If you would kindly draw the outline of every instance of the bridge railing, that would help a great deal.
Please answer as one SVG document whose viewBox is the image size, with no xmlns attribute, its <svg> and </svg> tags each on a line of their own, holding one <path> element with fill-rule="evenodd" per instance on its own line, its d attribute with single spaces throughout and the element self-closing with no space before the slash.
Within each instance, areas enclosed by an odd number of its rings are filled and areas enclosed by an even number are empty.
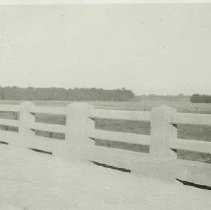
<svg viewBox="0 0 211 210">
<path fill-rule="evenodd" d="M 211 154 L 211 142 L 182 139 L 177 139 L 177 124 L 188 124 L 211 125 L 211 115 L 205 114 L 177 113 L 174 108 L 163 106 L 155 108 L 151 111 L 137 111 L 115 110 L 95 109 L 92 105 L 84 103 L 74 103 L 70 104 L 66 107 L 54 107 L 36 106 L 30 102 L 24 102 L 19 105 L 0 105 L 0 112 L 13 112 L 18 113 L 19 117 L 17 120 L 6 119 L 0 118 L 0 125 L 4 125 L 18 128 L 18 132 L 6 131 L 0 130 L 0 142 L 7 144 L 45 151 L 59 157 L 78 162 L 85 162 L 92 161 L 109 165 L 116 167 L 129 169 L 133 171 L 140 171 L 148 175 L 159 174 L 157 175 L 172 177 L 178 176 L 181 171 L 187 170 L 191 171 L 190 167 L 194 168 L 194 172 L 199 174 L 203 168 L 210 170 L 209 173 L 211 174 L 210 164 L 202 163 L 196 172 L 196 164 L 191 161 L 178 160 L 176 151 L 179 150 L 191 151 Z M 132 121 L 145 121 L 150 122 L 150 135 L 144 135 L 138 134 L 95 129 L 95 119 L 110 119 Z M 149 146 L 149 153 L 142 153 L 119 149 L 100 146 L 95 145 L 94 139 L 100 139 L 108 141 Z M 66 125 L 41 123 L 34 120 L 37 113 L 57 115 L 62 115 L 66 117 Z M 65 133 L 65 141 L 34 135 L 36 130 L 52 132 Z"/>
</svg>

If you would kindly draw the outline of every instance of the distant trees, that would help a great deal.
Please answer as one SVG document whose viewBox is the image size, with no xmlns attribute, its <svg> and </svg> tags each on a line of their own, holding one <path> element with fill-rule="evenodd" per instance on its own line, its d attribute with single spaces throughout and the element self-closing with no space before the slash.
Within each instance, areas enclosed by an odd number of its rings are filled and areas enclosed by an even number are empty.
<svg viewBox="0 0 211 210">
<path fill-rule="evenodd" d="M 134 98 L 134 94 L 131 90 L 123 89 L 125 88 L 120 89 L 108 90 L 92 88 L 77 88 L 73 89 L 57 88 L 35 88 L 31 87 L 27 88 L 20 88 L 15 86 L 13 87 L 0 87 L 0 100 L 59 100 L 67 101 L 66 100 L 86 101 L 90 100 L 109 101 L 126 101 L 130 100 Z"/>
<path fill-rule="evenodd" d="M 207 95 L 193 94 L 190 99 L 191 102 L 194 103 L 211 103 L 211 95 Z"/>
</svg>

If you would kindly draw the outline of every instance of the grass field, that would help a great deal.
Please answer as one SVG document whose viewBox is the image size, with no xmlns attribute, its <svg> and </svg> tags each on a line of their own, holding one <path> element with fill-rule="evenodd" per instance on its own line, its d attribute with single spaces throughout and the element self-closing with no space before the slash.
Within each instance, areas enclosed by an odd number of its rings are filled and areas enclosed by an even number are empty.
<svg viewBox="0 0 211 210">
<path fill-rule="evenodd" d="M 202 113 L 211 114 L 211 104 L 192 104 L 188 102 L 179 102 L 157 101 L 128 102 L 95 102 L 91 101 L 87 102 L 92 104 L 99 108 L 113 109 L 134 110 L 141 110 L 150 111 L 154 107 L 165 105 L 170 106 L 176 108 L 178 112 L 193 113 Z M 117 120 L 95 119 L 96 128 L 106 130 L 126 132 L 144 134 L 150 135 L 150 123 L 148 122 L 125 121 L 121 120 Z M 211 126 L 191 125 L 178 124 L 178 132 L 177 134 L 178 138 L 187 139 L 193 139 L 203 141 L 211 141 Z M 140 152 L 148 152 L 149 148 L 146 146 L 142 146 L 123 143 L 111 142 L 104 140 L 96 140 L 96 144 L 101 146 L 112 147 L 130 150 Z M 177 151 L 178 158 L 207 162 L 211 163 L 211 155 L 192 152 L 181 151 Z M 53 115 L 36 114 L 36 121 L 39 122 L 51 123 L 60 124 L 65 124 L 65 117 L 61 116 Z M 35 104 L 45 106 L 65 106 L 70 102 L 40 101 L 35 101 Z M 42 131 L 36 131 L 36 135 L 40 135 L 47 136 L 53 138 L 64 139 L 64 134 L 44 132 Z M 7 113 L 1 113 L 1 117 L 6 118 L 15 118 L 18 117 Z M 5 103 L 16 104 L 20 102 L 16 101 L 3 101 L 0 103 Z M 5 129 L 4 125 L 2 128 Z"/>
</svg>

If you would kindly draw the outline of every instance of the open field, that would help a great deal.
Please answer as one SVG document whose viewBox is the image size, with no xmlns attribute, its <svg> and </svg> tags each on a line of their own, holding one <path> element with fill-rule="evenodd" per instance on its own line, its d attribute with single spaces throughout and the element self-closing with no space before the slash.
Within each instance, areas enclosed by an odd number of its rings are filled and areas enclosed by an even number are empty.
<svg viewBox="0 0 211 210">
<path fill-rule="evenodd" d="M 178 112 L 196 113 L 202 113 L 211 114 L 211 104 L 194 104 L 187 102 L 179 102 L 157 101 L 128 102 L 102 102 L 91 101 L 87 102 L 94 105 L 98 108 L 114 109 L 133 110 L 141 110 L 150 111 L 154 107 L 165 105 L 170 106 L 176 108 Z M 117 120 L 95 119 L 96 128 L 100 129 L 116 131 L 135 133 L 150 135 L 150 123 L 148 122 L 124 121 L 122 120 Z M 211 126 L 192 125 L 178 124 L 178 138 L 188 139 L 192 139 L 206 141 L 211 141 Z M 96 144 L 109 147 L 113 147 L 132 150 L 132 151 L 143 152 L 148 152 L 150 149 L 146 146 L 142 146 L 123 143 L 112 142 L 108 142 L 105 140 L 96 140 Z M 181 151 L 177 151 L 178 157 L 191 160 L 196 160 L 211 163 L 211 155 L 189 152 Z M 52 115 L 36 114 L 36 121 L 39 122 L 51 123 L 60 124 L 65 124 L 65 117 L 56 115 Z M 35 104 L 39 105 L 48 106 L 65 106 L 71 102 L 49 101 L 35 101 Z M 64 139 L 64 134 L 56 133 L 52 133 L 40 131 L 36 131 L 36 135 L 40 135 L 47 136 L 53 138 Z M 13 114 L 1 113 L 1 117 L 6 118 L 18 118 Z M 1 103 L 14 104 L 21 103 L 16 101 L 1 101 Z M 6 127 L 1 127 L 4 129 Z"/>
<path fill-rule="evenodd" d="M 142 110 L 149 111 L 153 108 L 155 107 L 164 105 L 176 108 L 178 112 L 199 113 L 204 113 L 211 114 L 211 104 L 199 103 L 192 103 L 184 101 L 129 101 L 125 102 L 107 101 L 82 101 L 82 103 L 90 103 L 94 105 L 98 108 L 114 109 L 133 110 Z M 81 102 L 79 101 L 33 101 L 36 105 L 51 106 L 65 106 L 70 103 L 77 102 Z M 20 101 L 14 101 L 12 100 L 8 101 L 2 100 L 4 101 L 0 101 L 0 104 L 18 104 L 22 102 Z"/>
</svg>

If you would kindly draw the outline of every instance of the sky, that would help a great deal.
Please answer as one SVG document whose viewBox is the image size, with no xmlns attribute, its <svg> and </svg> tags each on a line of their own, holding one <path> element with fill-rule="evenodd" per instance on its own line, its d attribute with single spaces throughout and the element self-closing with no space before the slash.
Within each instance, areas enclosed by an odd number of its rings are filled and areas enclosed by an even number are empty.
<svg viewBox="0 0 211 210">
<path fill-rule="evenodd" d="M 135 94 L 158 94 L 162 95 L 171 94 L 184 94 L 189 95 L 194 93 L 211 94 L 211 4 L 100 4 L 65 4 L 63 5 L 0 5 L 0 86 L 39 87 L 90 88 L 94 87 L 108 89 L 124 88 L 133 90 Z"/>
</svg>

